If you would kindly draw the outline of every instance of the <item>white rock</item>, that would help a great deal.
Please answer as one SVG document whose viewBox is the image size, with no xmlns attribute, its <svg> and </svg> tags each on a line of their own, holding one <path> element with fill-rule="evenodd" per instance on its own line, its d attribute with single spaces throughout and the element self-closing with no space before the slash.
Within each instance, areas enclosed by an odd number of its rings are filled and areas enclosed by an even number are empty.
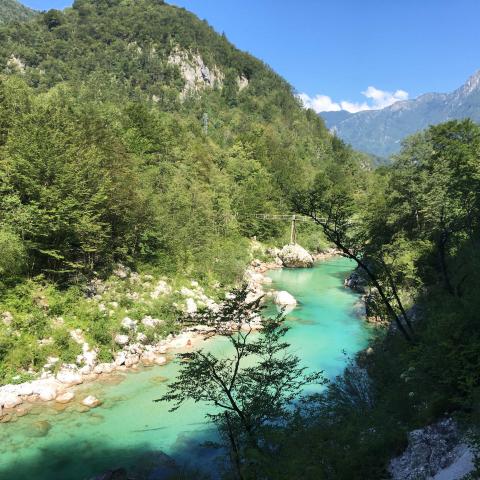
<svg viewBox="0 0 480 480">
<path fill-rule="evenodd" d="M 85 339 L 83 335 L 83 333 L 81 329 L 76 329 L 71 331 L 70 330 L 70 335 L 73 340 L 77 343 L 82 345 L 85 343 Z"/>
<path fill-rule="evenodd" d="M 39 387 L 35 393 L 39 394 L 39 399 L 43 401 L 50 401 L 55 399 L 57 395 L 57 389 L 56 387 L 52 385 L 46 384 L 46 385 Z"/>
<path fill-rule="evenodd" d="M 149 328 L 153 328 L 157 326 L 162 323 L 162 321 L 158 319 L 150 317 L 152 316 L 147 316 L 143 318 L 141 322 L 144 326 Z"/>
<path fill-rule="evenodd" d="M 129 340 L 129 339 L 128 335 L 118 334 L 117 334 L 114 339 L 115 343 L 121 346 L 128 344 Z"/>
<path fill-rule="evenodd" d="M 167 361 L 167 360 L 165 356 L 156 356 L 154 362 L 158 365 L 164 365 Z"/>
<path fill-rule="evenodd" d="M 57 373 L 56 378 L 58 381 L 64 384 L 73 385 L 77 385 L 83 383 L 83 379 L 82 374 L 76 371 L 66 369 L 62 369 Z"/>
<path fill-rule="evenodd" d="M 73 392 L 64 392 L 56 397 L 56 402 L 64 404 L 70 402 L 74 397 L 75 396 Z"/>
<path fill-rule="evenodd" d="M 21 396 L 27 396 L 32 394 L 33 392 L 32 384 L 28 382 L 27 382 L 20 384 L 12 386 L 14 387 L 12 393 L 14 393 Z"/>
<path fill-rule="evenodd" d="M 279 254 L 279 257 L 285 267 L 296 268 L 312 267 L 314 262 L 313 258 L 304 248 L 297 244 L 290 244 L 284 246 Z"/>
<path fill-rule="evenodd" d="M 137 341 L 144 344 L 147 343 L 148 339 L 147 335 L 141 332 L 137 333 L 137 338 L 136 336 Z"/>
<path fill-rule="evenodd" d="M 100 401 L 95 397 L 92 395 L 90 395 L 88 396 L 82 400 L 82 405 L 86 406 L 90 408 L 94 408 L 100 405 Z"/>
<path fill-rule="evenodd" d="M 274 293 L 274 303 L 280 306 L 293 306 L 297 304 L 296 300 L 289 292 L 285 291 L 279 291 Z"/>
<path fill-rule="evenodd" d="M 192 290 L 186 287 L 182 287 L 180 290 L 180 294 L 187 297 L 195 297 L 196 295 L 196 293 Z"/>
<path fill-rule="evenodd" d="M 113 274 L 119 278 L 124 279 L 128 277 L 129 273 L 130 270 L 126 267 L 123 265 L 119 263 L 116 268 L 113 272 Z"/>
<path fill-rule="evenodd" d="M 182 333 L 177 336 L 171 340 L 170 345 L 170 347 L 176 349 L 185 347 L 191 343 L 191 337 L 192 336 L 187 333 Z"/>
<path fill-rule="evenodd" d="M 88 375 L 93 372 L 91 371 L 93 370 L 92 366 L 88 365 L 85 365 L 79 369 L 79 373 L 82 375 Z"/>
<path fill-rule="evenodd" d="M 127 330 L 135 330 L 137 326 L 137 321 L 134 320 L 128 317 L 126 317 L 122 320 L 121 325 L 122 327 Z"/>
<path fill-rule="evenodd" d="M 155 361 L 156 355 L 154 352 L 150 351 L 146 351 L 142 354 L 141 359 L 142 363 L 149 365 L 153 364 Z"/>
<path fill-rule="evenodd" d="M 94 368 L 93 372 L 97 374 L 108 373 L 109 373 L 113 372 L 114 368 L 111 363 L 101 363 L 94 367 Z"/>
<path fill-rule="evenodd" d="M 118 366 L 124 365 L 127 357 L 126 353 L 123 351 L 121 351 L 117 353 L 115 360 L 115 365 Z"/>
<path fill-rule="evenodd" d="M 172 291 L 171 287 L 164 281 L 160 280 L 155 287 L 155 289 L 150 293 L 150 297 L 153 299 L 157 299 L 158 298 L 162 295 L 169 295 Z"/>
<path fill-rule="evenodd" d="M 193 314 L 197 312 L 198 311 L 198 307 L 194 299 L 192 298 L 187 298 L 186 303 L 186 313 L 191 314 Z"/>
<path fill-rule="evenodd" d="M 263 288 L 259 287 L 249 290 L 245 298 L 245 303 L 249 304 L 257 301 L 265 295 Z"/>
<path fill-rule="evenodd" d="M 0 406 L 4 406 L 3 407 L 8 409 L 12 409 L 21 404 L 22 404 L 22 399 L 18 396 L 12 393 L 4 393 L 0 394 Z"/>
<path fill-rule="evenodd" d="M 8 311 L 6 311 L 1 314 L 2 322 L 5 326 L 10 326 L 13 321 L 13 315 Z"/>
<path fill-rule="evenodd" d="M 125 365 L 128 369 L 129 368 L 139 363 L 140 359 L 141 358 L 137 355 L 128 355 L 125 361 Z"/>
</svg>

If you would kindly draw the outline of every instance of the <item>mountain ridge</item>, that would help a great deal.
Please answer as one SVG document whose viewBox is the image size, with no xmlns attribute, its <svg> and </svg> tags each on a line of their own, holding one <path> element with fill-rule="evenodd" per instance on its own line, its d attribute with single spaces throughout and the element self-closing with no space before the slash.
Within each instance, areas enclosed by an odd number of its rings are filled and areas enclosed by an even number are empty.
<svg viewBox="0 0 480 480">
<path fill-rule="evenodd" d="M 0 0 L 0 26 L 15 21 L 19 22 L 28 20 L 37 14 L 37 12 L 27 7 L 20 3 L 15 0 Z"/>
<path fill-rule="evenodd" d="M 464 84 L 449 93 L 443 93 L 431 92 L 423 94 L 412 100 L 402 100 L 380 110 L 368 110 L 355 113 L 341 112 L 322 112 L 320 115 L 324 120 L 328 128 L 356 149 L 379 157 L 386 158 L 398 152 L 404 138 L 431 125 L 437 124 L 454 119 L 470 118 L 475 121 L 480 121 L 480 69 L 468 78 Z"/>
</svg>

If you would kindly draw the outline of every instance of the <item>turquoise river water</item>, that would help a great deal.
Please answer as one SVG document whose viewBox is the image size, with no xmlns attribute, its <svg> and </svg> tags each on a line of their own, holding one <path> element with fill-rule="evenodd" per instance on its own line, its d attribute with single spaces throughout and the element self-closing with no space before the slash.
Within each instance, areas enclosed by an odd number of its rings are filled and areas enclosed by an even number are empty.
<svg viewBox="0 0 480 480">
<path fill-rule="evenodd" d="M 204 419 L 208 406 L 191 403 L 170 414 L 167 404 L 152 402 L 166 391 L 166 383 L 178 372 L 178 363 L 172 362 L 164 366 L 147 368 L 135 373 L 115 375 L 95 383 L 81 386 L 76 396 L 79 400 L 91 392 L 104 402 L 100 407 L 84 413 L 77 402 L 67 406 L 45 405 L 35 406 L 32 412 L 14 423 L 0 424 L 0 480 L 84 480 L 112 468 L 136 466 L 147 469 L 161 464 L 150 478 L 158 479 L 171 470 L 168 461 L 158 461 L 165 454 L 175 458 L 177 464 L 203 467 L 211 472 L 219 468 L 215 460 L 220 451 L 205 445 L 205 440 L 215 440 L 215 434 Z M 299 305 L 287 316 L 290 327 L 288 338 L 291 348 L 308 368 L 323 370 L 330 379 L 343 371 L 348 356 L 364 348 L 368 340 L 368 330 L 355 311 L 359 296 L 343 287 L 343 280 L 353 266 L 344 258 L 335 258 L 318 264 L 313 269 L 285 269 L 268 272 L 275 289 L 288 291 L 299 301 Z M 228 346 L 224 339 L 215 338 L 206 342 L 205 347 L 220 354 L 228 355 Z"/>
</svg>

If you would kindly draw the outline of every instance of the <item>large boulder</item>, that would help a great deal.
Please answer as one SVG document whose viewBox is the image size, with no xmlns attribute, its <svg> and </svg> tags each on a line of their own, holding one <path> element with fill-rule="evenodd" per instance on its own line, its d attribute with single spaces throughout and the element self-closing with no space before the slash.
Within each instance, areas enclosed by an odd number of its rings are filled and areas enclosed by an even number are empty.
<svg viewBox="0 0 480 480">
<path fill-rule="evenodd" d="M 77 385 L 83 383 L 83 378 L 82 374 L 77 371 L 68 369 L 62 369 L 57 373 L 56 378 L 60 383 L 71 385 Z"/>
<path fill-rule="evenodd" d="M 288 292 L 286 291 L 278 291 L 274 293 L 274 303 L 280 306 L 295 306 L 297 303 L 296 299 Z"/>
<path fill-rule="evenodd" d="M 50 401 L 55 399 L 57 395 L 58 390 L 55 384 L 51 383 L 42 383 L 44 384 L 39 383 L 34 389 L 33 393 L 38 394 L 40 400 L 45 401 Z"/>
<path fill-rule="evenodd" d="M 278 255 L 282 262 L 283 266 L 290 268 L 309 268 L 313 266 L 314 260 L 310 253 L 298 244 L 290 244 L 284 246 Z"/>
<path fill-rule="evenodd" d="M 16 395 L 12 393 L 4 393 L 0 395 L 0 407 L 4 406 L 3 407 L 8 409 L 12 409 L 21 404 L 23 400 Z"/>
</svg>

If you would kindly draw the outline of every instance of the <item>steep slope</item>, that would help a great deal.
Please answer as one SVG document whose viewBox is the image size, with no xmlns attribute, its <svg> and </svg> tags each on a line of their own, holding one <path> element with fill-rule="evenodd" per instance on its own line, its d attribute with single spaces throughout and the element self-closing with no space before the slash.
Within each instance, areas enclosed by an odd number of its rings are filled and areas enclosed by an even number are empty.
<svg viewBox="0 0 480 480">
<path fill-rule="evenodd" d="M 0 0 L 0 25 L 2 25 L 11 22 L 20 21 L 24 21 L 29 19 L 36 15 L 36 12 L 24 6 L 20 3 L 15 0 Z"/>
<path fill-rule="evenodd" d="M 470 77 L 465 84 L 450 94 L 434 93 L 425 94 L 413 100 L 401 101 L 381 110 L 364 111 L 349 115 L 345 112 L 326 112 L 321 114 L 329 128 L 336 132 L 338 136 L 357 149 L 372 154 L 382 157 L 387 157 L 400 150 L 401 142 L 405 137 L 432 125 L 455 119 L 470 118 L 475 121 L 480 121 L 480 71 Z"/>
</svg>

